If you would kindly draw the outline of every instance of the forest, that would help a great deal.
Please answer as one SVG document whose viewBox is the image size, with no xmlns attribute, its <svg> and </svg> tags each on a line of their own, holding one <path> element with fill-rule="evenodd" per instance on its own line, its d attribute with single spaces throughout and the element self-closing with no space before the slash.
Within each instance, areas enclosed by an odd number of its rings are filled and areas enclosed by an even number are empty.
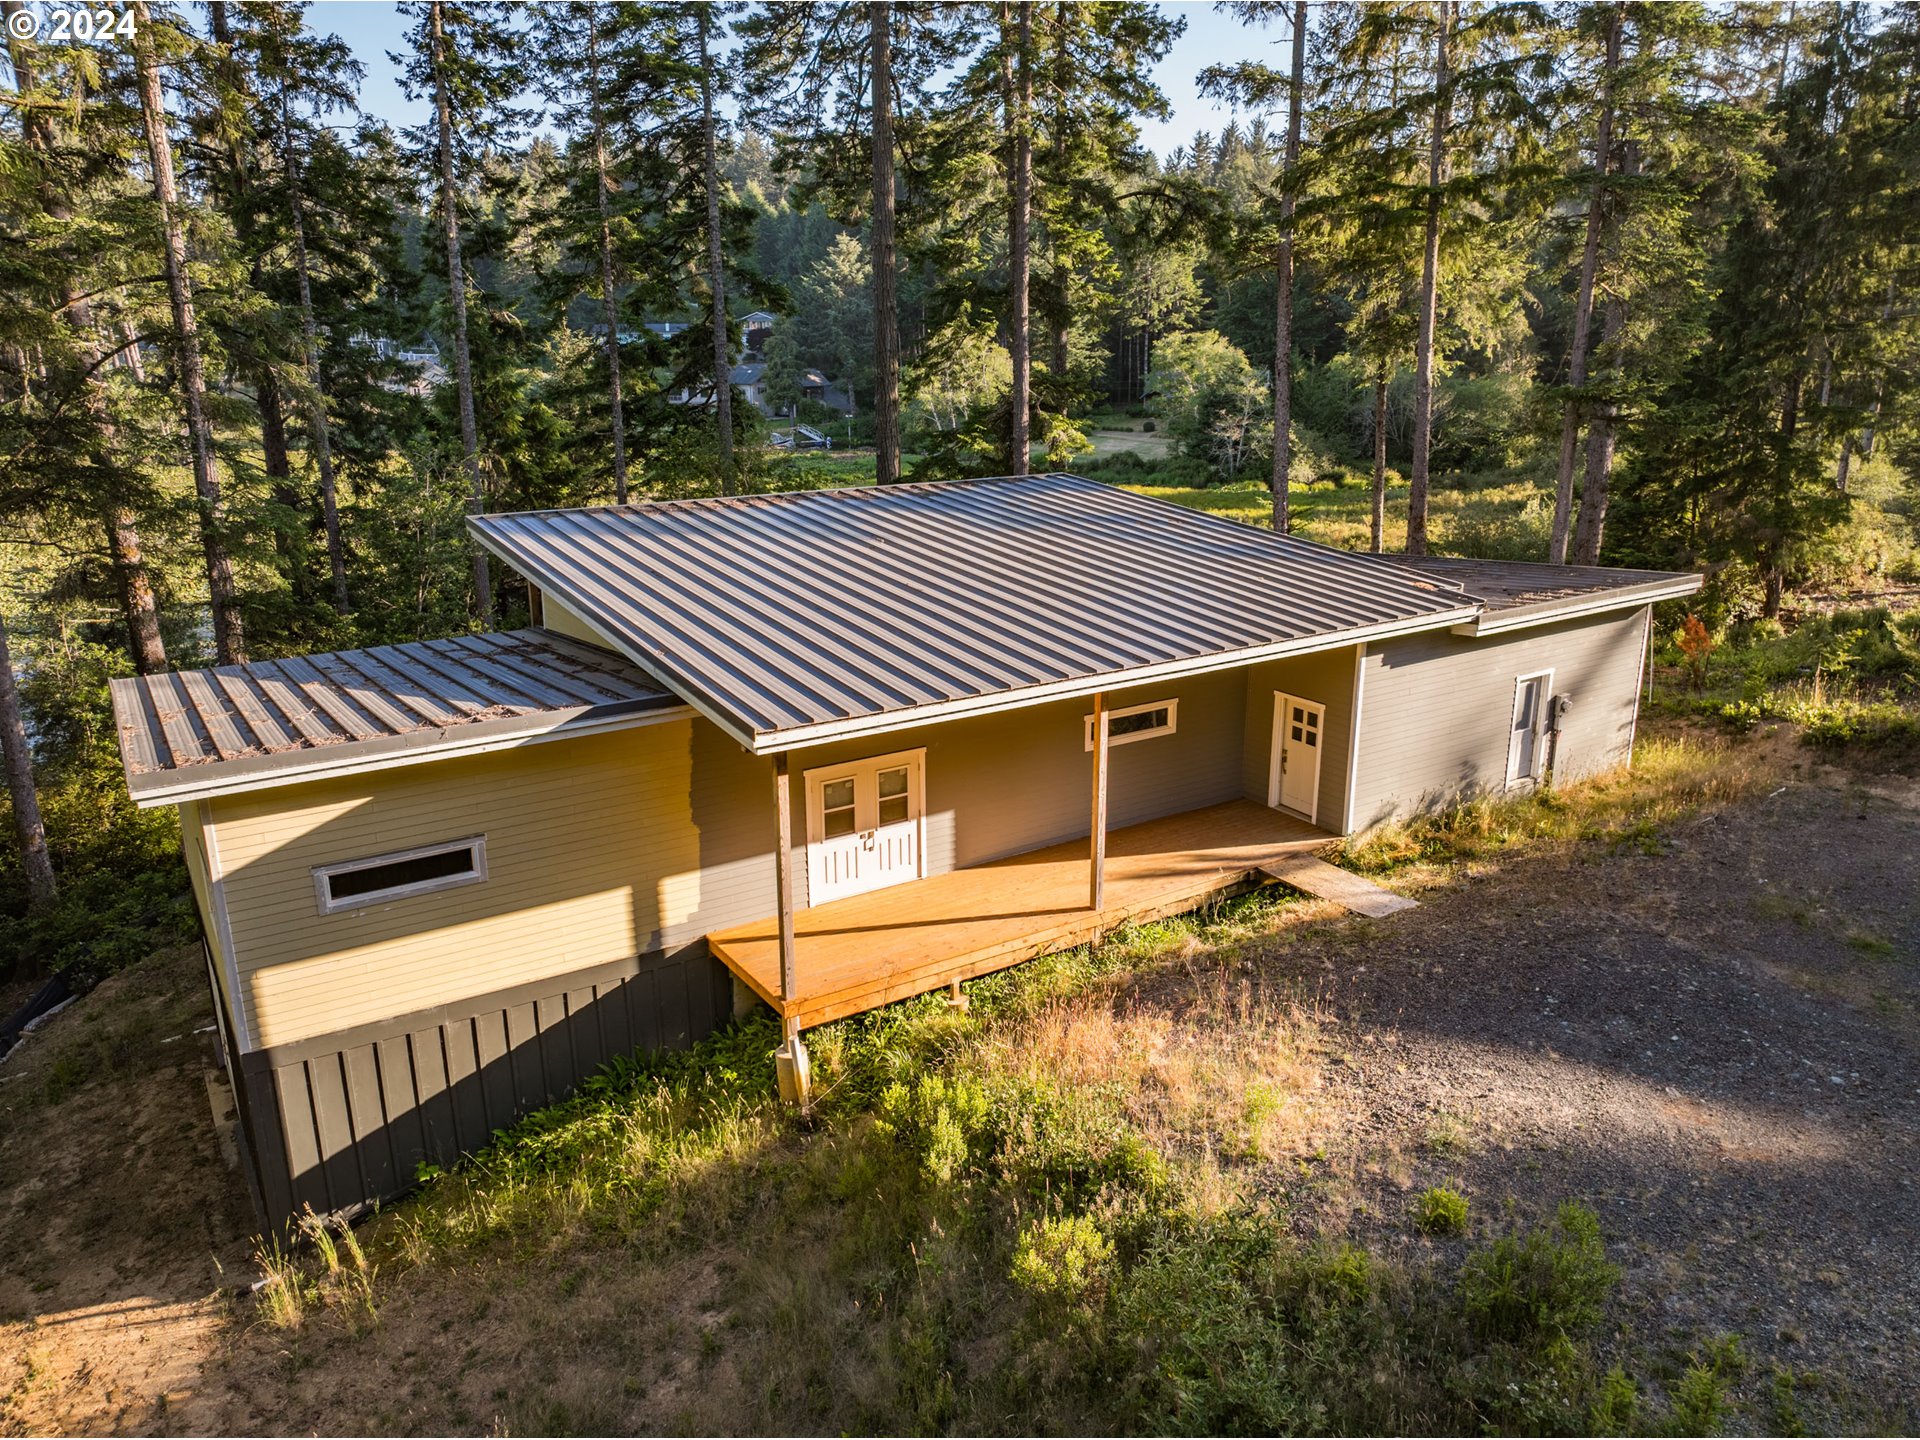
<svg viewBox="0 0 1920 1440">
<path fill-rule="evenodd" d="M 393 47 L 425 123 L 398 129 L 360 109 L 361 63 L 297 3 L 125 4 L 99 34 L 55 36 L 43 6 L 4 0 L 10 65 L 0 143 L 0 699 L 11 842 L 0 847 L 0 972 L 109 971 L 194 927 L 171 814 L 134 811 L 120 782 L 108 677 L 527 624 L 527 594 L 465 540 L 467 513 L 1069 469 L 1333 544 L 1571 563 L 1705 570 L 1701 634 L 1781 637 L 1814 596 L 1872 595 L 1915 582 L 1920 469 L 1920 4 L 1236 2 L 1247 58 L 1196 77 L 1231 120 L 1155 155 L 1138 126 L 1168 109 L 1154 76 L 1192 12 L 1145 3 L 511 5 L 439 0 L 399 5 Z M 1912 674 L 1916 634 L 1881 622 L 1876 635 Z M 800 453 L 796 424 L 832 437 L 833 452 Z"/>
</svg>

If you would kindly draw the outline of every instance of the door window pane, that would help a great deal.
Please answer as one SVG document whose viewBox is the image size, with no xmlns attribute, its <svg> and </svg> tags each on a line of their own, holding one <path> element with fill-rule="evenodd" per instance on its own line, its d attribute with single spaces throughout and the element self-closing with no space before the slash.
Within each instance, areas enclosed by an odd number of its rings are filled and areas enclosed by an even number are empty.
<svg viewBox="0 0 1920 1440">
<path fill-rule="evenodd" d="M 855 817 L 854 780 L 850 777 L 829 782 L 822 786 L 823 832 L 825 838 L 835 838 L 854 833 L 856 828 Z"/>
<path fill-rule="evenodd" d="M 881 771 L 877 777 L 878 803 L 878 823 L 883 825 L 900 823 L 909 819 L 908 772 L 905 766 Z"/>
</svg>

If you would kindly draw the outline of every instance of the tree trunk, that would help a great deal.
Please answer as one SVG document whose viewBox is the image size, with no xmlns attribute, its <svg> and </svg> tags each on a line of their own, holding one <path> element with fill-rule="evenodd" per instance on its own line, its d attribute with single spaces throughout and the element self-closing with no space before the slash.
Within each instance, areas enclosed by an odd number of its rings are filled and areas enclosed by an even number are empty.
<svg viewBox="0 0 1920 1440">
<path fill-rule="evenodd" d="M 606 328 L 606 356 L 608 367 L 615 504 L 626 505 L 630 496 L 624 425 L 624 401 L 609 192 L 609 181 L 599 51 L 599 9 L 595 6 L 588 21 L 589 87 L 595 163 L 595 190 L 598 213 L 603 322 Z"/>
<path fill-rule="evenodd" d="M 345 615 L 351 610 L 339 514 L 337 484 L 331 449 L 330 426 L 322 380 L 318 334 L 311 289 L 309 261 L 305 238 L 303 190 L 287 111 L 282 109 L 294 257 L 300 307 L 305 364 L 311 393 L 308 422 L 319 484 L 323 524 L 336 612 Z"/>
<path fill-rule="evenodd" d="M 1373 425 L 1373 464 L 1371 510 L 1371 551 L 1377 554 L 1383 551 L 1385 512 L 1387 454 L 1387 408 L 1389 376 L 1384 363 L 1375 374 Z"/>
<path fill-rule="evenodd" d="M 188 273 L 184 231 L 178 211 L 171 143 L 167 131 L 158 61 L 151 31 L 152 18 L 145 0 L 132 0 L 138 80 L 155 195 L 163 236 L 163 257 L 173 318 L 176 358 L 183 394 L 218 659 L 223 665 L 246 662 L 243 624 L 224 534 L 227 523 L 210 425 L 205 409 L 206 382 Z"/>
<path fill-rule="evenodd" d="M 1447 176 L 1446 144 L 1452 99 L 1450 40 L 1458 0 L 1442 0 L 1436 45 L 1434 109 L 1429 147 L 1429 182 L 1416 361 L 1415 406 L 1406 554 L 1423 555 L 1428 551 L 1427 520 L 1433 404 L 1433 370 L 1437 304 L 1437 277 L 1442 206 L 1441 187 Z"/>
<path fill-rule="evenodd" d="M 725 287 L 716 127 L 713 105 L 713 63 L 709 49 L 710 11 L 703 5 L 698 12 L 701 74 L 709 279 L 712 302 L 713 355 L 722 494 L 735 494 L 731 383 L 731 351 Z"/>
<path fill-rule="evenodd" d="M 101 516 L 128 634 L 129 652 L 137 674 L 160 673 L 168 668 L 152 584 L 133 512 L 127 506 L 110 503 L 104 507 Z"/>
<path fill-rule="evenodd" d="M 34 783 L 30 750 L 22 718 L 4 619 L 0 615 L 0 759 L 4 760 L 14 825 L 20 850 L 30 912 L 50 907 L 56 897 L 56 885 Z"/>
<path fill-rule="evenodd" d="M 1573 477 L 1578 443 L 1582 402 L 1577 392 L 1585 384 L 1594 290 L 1611 156 L 1614 116 L 1612 92 L 1620 57 L 1625 3 L 1615 3 L 1610 15 L 1600 93 L 1595 153 L 1595 176 L 1591 189 L 1569 361 L 1569 394 L 1565 402 L 1549 557 L 1551 564 L 1565 564 L 1574 505 Z"/>
<path fill-rule="evenodd" d="M 1599 565 L 1610 493 L 1611 468 L 1615 451 L 1615 433 L 1620 413 L 1618 401 L 1610 396 L 1591 420 L 1581 500 L 1573 546 L 1575 564 Z M 1627 315 L 1625 301 L 1617 292 L 1608 298 L 1600 346 L 1607 355 L 1610 378 L 1617 384 L 1625 362 L 1621 352 Z M 1630 140 L 1623 146 L 1620 175 L 1629 182 L 1641 170 L 1637 146 Z"/>
<path fill-rule="evenodd" d="M 272 365 L 263 358 L 256 373 L 254 388 L 261 427 L 264 474 L 270 483 L 270 493 L 276 505 L 291 517 L 288 526 L 274 526 L 274 548 L 297 606 L 303 609 L 311 602 L 303 545 L 296 537 L 306 526 L 305 503 L 293 485 L 282 393 Z"/>
<path fill-rule="evenodd" d="M 1294 256 L 1292 230 L 1296 201 L 1293 192 L 1293 173 L 1299 162 L 1302 126 L 1307 0 L 1295 0 L 1292 10 L 1293 26 L 1287 133 L 1285 145 L 1280 243 L 1277 257 L 1273 408 L 1274 430 L 1271 481 L 1273 530 L 1278 534 L 1288 533 L 1290 518 L 1291 408 L 1291 360 L 1293 315 Z"/>
<path fill-rule="evenodd" d="M 119 594 L 132 662 L 140 675 L 165 671 L 167 665 L 153 589 L 131 507 L 107 497 L 100 502 L 99 513 Z M 87 404 L 96 421 L 104 455 L 99 457 L 104 470 L 116 436 L 104 395 L 103 352 L 90 302 L 75 291 L 69 281 L 56 296 L 79 341 L 84 376 L 75 382 L 87 386 Z M 29 43 L 11 31 L 12 16 L 25 10 L 23 0 L 0 0 L 0 19 L 8 22 L 8 44 L 15 75 L 16 93 L 32 93 L 37 83 L 34 59 Z M 23 136 L 31 147 L 50 154 L 55 144 L 52 122 L 45 113 L 25 108 L 22 119 Z M 57 188 L 48 187 L 42 198 L 42 209 L 57 224 L 71 220 L 71 211 Z M 120 321 L 121 354 L 127 357 L 138 381 L 145 380 L 130 326 Z"/>
<path fill-rule="evenodd" d="M 255 376 L 256 403 L 260 414 L 262 433 L 263 470 L 277 499 L 291 506 L 297 501 L 290 488 L 291 469 L 282 396 L 277 378 L 268 362 L 262 361 Z"/>
<path fill-rule="evenodd" d="M 446 73 L 447 63 L 443 0 L 430 0 L 431 64 L 433 73 L 441 199 L 453 332 L 454 362 L 463 459 L 470 483 L 469 515 L 479 515 L 485 511 L 486 491 L 480 462 L 469 347 L 466 281 L 461 251 L 453 150 L 451 110 Z M 470 540 L 472 562 L 473 618 L 483 630 L 493 628 L 494 619 L 489 560 L 484 548 Z"/>
<path fill-rule="evenodd" d="M 1003 62 L 1009 142 L 1009 349 L 1012 362 L 1012 383 L 1009 399 L 1010 422 L 1007 459 L 1009 475 L 1027 475 L 1030 468 L 1031 348 L 1029 261 L 1032 178 L 1032 140 L 1030 122 L 1032 98 L 1031 47 L 1031 0 L 1017 0 L 1014 47 Z M 1005 45 L 1007 16 L 1002 6 L 1002 40 Z"/>
<path fill-rule="evenodd" d="M 873 406 L 875 415 L 876 483 L 887 486 L 900 480 L 900 344 L 897 304 L 896 210 L 892 100 L 891 4 L 876 0 L 869 5 L 871 60 L 872 156 L 872 269 L 875 379 Z"/>
</svg>

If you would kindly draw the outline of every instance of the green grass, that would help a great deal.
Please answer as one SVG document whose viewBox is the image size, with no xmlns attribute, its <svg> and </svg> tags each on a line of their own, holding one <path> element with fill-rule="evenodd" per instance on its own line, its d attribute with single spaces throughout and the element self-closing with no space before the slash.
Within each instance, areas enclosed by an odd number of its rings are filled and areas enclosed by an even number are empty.
<svg viewBox="0 0 1920 1440">
<path fill-rule="evenodd" d="M 819 1097 L 806 1118 L 776 1102 L 770 1056 L 779 1034 L 763 1012 L 679 1055 L 622 1060 L 366 1227 L 362 1253 L 272 1263 L 263 1317 L 301 1368 L 366 1373 L 369 1340 L 413 1316 L 478 1303 L 487 1320 L 459 1367 L 513 1363 L 518 1379 L 498 1418 L 503 1427 L 838 1430 L 1581 1431 L 1627 1403 L 1597 1358 L 1616 1281 L 1591 1214 L 1573 1206 L 1548 1226 L 1495 1232 L 1449 1261 L 1415 1262 L 1312 1239 L 1288 1197 L 1313 1194 L 1332 1120 L 1322 1079 L 1323 1023 L 1311 1000 L 1263 978 L 1259 960 L 1319 911 L 1267 889 L 973 982 L 964 1013 L 928 996 L 810 1032 Z M 1451 865 L 1532 845 L 1605 840 L 1621 825 L 1659 822 L 1742 790 L 1735 741 L 1648 742 L 1636 771 L 1526 803 L 1463 808 L 1354 851 L 1374 868 Z M 676 1356 L 707 1377 L 666 1414 L 624 1410 Z M 1439 1188 L 1426 1197 L 1434 1230 L 1463 1231 L 1465 1199 Z"/>
</svg>

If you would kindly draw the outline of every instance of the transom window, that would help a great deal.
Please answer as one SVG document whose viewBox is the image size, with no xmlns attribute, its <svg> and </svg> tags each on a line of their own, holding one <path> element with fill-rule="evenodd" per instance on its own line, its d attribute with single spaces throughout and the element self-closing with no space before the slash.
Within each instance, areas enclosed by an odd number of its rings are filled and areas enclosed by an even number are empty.
<svg viewBox="0 0 1920 1440">
<path fill-rule="evenodd" d="M 1108 711 L 1108 734 L 1110 747 L 1176 732 L 1178 699 L 1169 699 Z M 1084 717 L 1086 750 L 1094 749 L 1093 715 L 1089 714 Z"/>
<path fill-rule="evenodd" d="M 466 839 L 317 867 L 313 871 L 319 910 L 325 914 L 401 899 L 485 880 L 487 876 L 484 835 Z"/>
</svg>

